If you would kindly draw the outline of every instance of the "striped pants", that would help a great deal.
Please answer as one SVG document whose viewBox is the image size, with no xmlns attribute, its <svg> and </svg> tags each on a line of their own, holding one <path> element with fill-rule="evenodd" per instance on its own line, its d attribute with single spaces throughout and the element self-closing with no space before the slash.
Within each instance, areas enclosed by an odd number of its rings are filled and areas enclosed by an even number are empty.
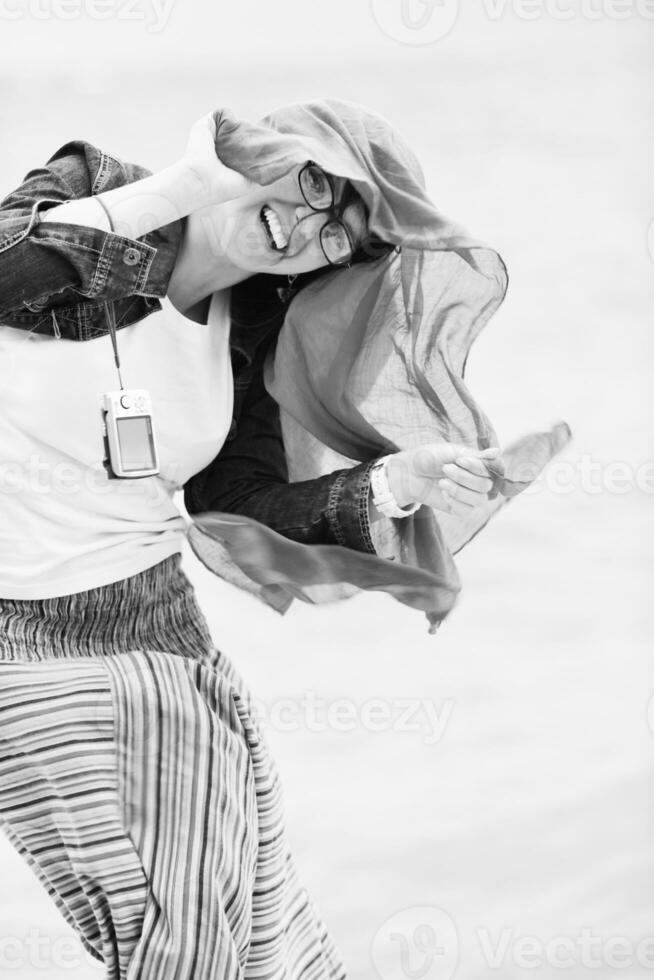
<svg viewBox="0 0 654 980">
<path fill-rule="evenodd" d="M 60 599 L 20 602 L 0 599 L 0 827 L 29 864 L 90 953 L 105 963 L 108 980 L 344 980 L 345 975 L 332 943 L 305 890 L 299 885 L 285 836 L 279 780 L 252 713 L 247 689 L 226 657 L 214 648 L 176 555 L 155 568 L 114 585 Z"/>
</svg>

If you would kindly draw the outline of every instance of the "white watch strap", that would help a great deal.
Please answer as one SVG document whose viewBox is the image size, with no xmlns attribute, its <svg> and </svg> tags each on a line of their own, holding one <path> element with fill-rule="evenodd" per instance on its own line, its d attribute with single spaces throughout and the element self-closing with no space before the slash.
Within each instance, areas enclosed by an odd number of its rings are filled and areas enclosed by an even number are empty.
<svg viewBox="0 0 654 980">
<path fill-rule="evenodd" d="M 376 508 L 386 517 L 399 518 L 405 518 L 412 515 L 420 508 L 421 504 L 417 503 L 411 505 L 407 508 L 400 508 L 389 486 L 386 469 L 386 463 L 390 457 L 387 455 L 376 462 L 371 469 L 370 478 L 370 483 L 372 494 L 372 501 Z"/>
</svg>

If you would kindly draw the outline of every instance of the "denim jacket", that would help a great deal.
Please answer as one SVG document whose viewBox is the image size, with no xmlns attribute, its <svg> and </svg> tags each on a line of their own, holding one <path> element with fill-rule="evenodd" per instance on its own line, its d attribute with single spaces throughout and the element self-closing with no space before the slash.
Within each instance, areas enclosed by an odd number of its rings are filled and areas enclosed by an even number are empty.
<svg viewBox="0 0 654 980">
<path fill-rule="evenodd" d="M 20 186 L 0 203 L 0 324 L 82 342 L 106 334 L 105 302 L 112 302 L 118 330 L 160 308 L 159 298 L 165 296 L 182 236 L 183 219 L 134 240 L 90 227 L 41 221 L 42 212 L 67 200 L 88 197 L 150 175 L 145 168 L 118 160 L 86 142 L 76 141 L 64 145 L 43 167 L 31 171 Z M 230 334 L 235 396 L 233 421 L 227 440 L 211 464 L 189 480 L 184 488 L 185 504 L 190 515 L 213 510 L 243 514 L 302 544 L 336 544 L 375 555 L 367 508 L 372 460 L 313 480 L 289 483 L 277 404 L 264 388 L 262 366 L 267 347 L 257 329 Z"/>
</svg>

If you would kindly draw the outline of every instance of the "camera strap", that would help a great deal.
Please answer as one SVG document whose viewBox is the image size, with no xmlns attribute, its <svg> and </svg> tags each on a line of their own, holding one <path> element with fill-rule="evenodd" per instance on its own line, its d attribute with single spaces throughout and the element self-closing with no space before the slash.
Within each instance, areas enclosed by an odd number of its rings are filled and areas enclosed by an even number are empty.
<svg viewBox="0 0 654 980">
<path fill-rule="evenodd" d="M 115 320 L 113 303 L 105 299 L 104 307 L 113 349 L 115 366 L 117 370 L 120 390 L 124 390 L 124 385 L 122 380 L 117 341 L 117 334 Z M 99 197 L 95 197 L 95 201 L 102 209 L 106 215 L 111 233 L 115 235 L 115 228 L 110 214 L 107 208 Z"/>
<path fill-rule="evenodd" d="M 124 385 L 122 379 L 119 354 L 118 352 L 117 337 L 113 304 L 105 300 L 104 306 L 112 344 L 114 356 L 114 360 L 118 376 L 120 390 L 124 390 Z"/>
</svg>

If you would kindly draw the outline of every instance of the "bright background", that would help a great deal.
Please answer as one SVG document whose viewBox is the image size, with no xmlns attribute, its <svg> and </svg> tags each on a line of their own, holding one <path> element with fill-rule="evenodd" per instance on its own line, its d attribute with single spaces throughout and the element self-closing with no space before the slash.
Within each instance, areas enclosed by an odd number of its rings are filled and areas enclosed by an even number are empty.
<svg viewBox="0 0 654 980">
<path fill-rule="evenodd" d="M 70 138 L 87 138 L 113 153 L 155 168 L 177 158 L 192 120 L 221 104 L 254 119 L 282 102 L 329 94 L 368 104 L 395 124 L 420 155 L 438 206 L 502 251 L 511 275 L 510 296 L 469 359 L 468 381 L 504 440 L 563 417 L 576 437 L 547 480 L 513 504 L 459 557 L 464 589 L 460 605 L 436 637 L 428 636 L 424 618 L 383 596 L 370 594 L 330 608 L 293 607 L 284 618 L 223 585 L 189 558 L 187 565 L 219 645 L 235 660 L 271 717 L 269 737 L 285 783 L 289 830 L 298 865 L 347 963 L 351 980 L 451 979 L 649 976 L 654 966 L 654 945 L 636 952 L 636 943 L 654 933 L 651 769 L 654 750 L 648 578 L 652 565 L 651 499 L 654 488 L 650 382 L 654 258 L 653 97 L 654 4 L 625 0 L 549 0 L 548 4 L 466 0 L 459 12 L 454 0 L 405 7 L 424 27 L 402 25 L 402 0 L 220 4 L 173 0 L 158 14 L 153 0 L 109 0 L 109 20 L 93 20 L 91 0 L 0 0 L 0 192 L 5 192 Z M 0 955 L 0 977 L 62 979 L 103 975 L 61 944 L 72 935 L 26 866 L 0 841 L 0 936 L 21 942 L 31 929 L 42 942 L 42 963 L 26 953 L 17 964 Z M 391 718 L 377 732 L 365 712 L 381 698 Z M 352 731 L 334 713 L 341 698 L 356 706 Z M 410 732 L 398 720 L 407 698 L 415 705 Z M 591 937 L 591 962 L 582 957 L 583 930 Z M 441 719 L 443 730 L 435 735 L 425 704 Z"/>
</svg>

